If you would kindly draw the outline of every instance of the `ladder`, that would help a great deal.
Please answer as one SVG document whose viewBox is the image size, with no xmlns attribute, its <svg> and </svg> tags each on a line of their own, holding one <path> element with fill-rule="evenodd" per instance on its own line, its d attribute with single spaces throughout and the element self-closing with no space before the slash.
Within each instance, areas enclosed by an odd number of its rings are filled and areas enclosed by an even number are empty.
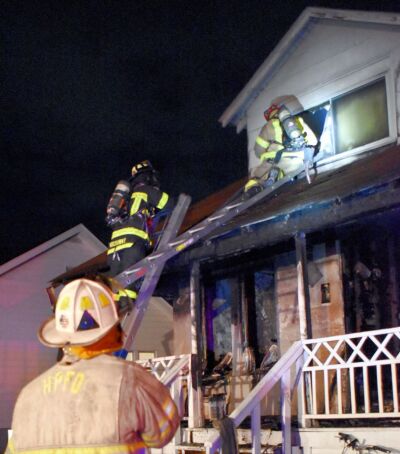
<svg viewBox="0 0 400 454">
<path fill-rule="evenodd" d="M 190 203 L 190 197 L 186 195 L 181 195 L 156 250 L 142 260 L 131 266 L 114 278 L 123 286 L 126 287 L 142 277 L 146 276 L 141 287 L 132 312 L 128 314 L 122 322 L 122 326 L 125 336 L 124 349 L 129 350 L 135 337 L 147 308 L 149 300 L 158 282 L 159 277 L 166 262 L 170 259 L 209 234 L 260 201 L 275 197 L 278 189 L 302 174 L 307 174 L 306 163 L 247 200 L 234 200 L 227 204 L 199 223 L 177 237 L 176 236 Z"/>
</svg>

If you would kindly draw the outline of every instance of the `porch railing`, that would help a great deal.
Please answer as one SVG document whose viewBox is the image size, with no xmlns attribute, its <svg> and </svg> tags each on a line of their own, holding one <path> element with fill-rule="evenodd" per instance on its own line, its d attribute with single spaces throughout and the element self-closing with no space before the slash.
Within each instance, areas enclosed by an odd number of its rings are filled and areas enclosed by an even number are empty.
<svg viewBox="0 0 400 454">
<path fill-rule="evenodd" d="M 260 434 L 261 424 L 260 405 L 274 385 L 281 382 L 282 454 L 290 454 L 292 449 L 291 436 L 291 404 L 295 389 L 299 381 L 301 382 L 298 415 L 299 420 L 316 419 L 400 417 L 398 396 L 400 359 L 400 327 L 395 328 L 295 342 L 291 347 L 262 379 L 251 392 L 229 416 L 237 428 L 247 416 L 251 418 L 252 453 L 257 454 L 261 452 Z M 221 446 L 220 434 L 214 434 L 206 443 L 206 454 L 215 453 Z M 295 366 L 295 373 L 291 372 Z"/>
<path fill-rule="evenodd" d="M 400 417 L 399 406 L 400 348 L 400 327 L 303 341 L 305 360 L 303 368 L 303 397 L 304 419 L 380 418 L 385 417 Z"/>
<path fill-rule="evenodd" d="M 170 388 L 171 394 L 178 408 L 181 417 L 186 417 L 189 428 L 199 427 L 202 423 L 200 407 L 202 403 L 197 384 L 192 378 L 196 376 L 195 363 L 196 355 L 190 354 L 181 355 L 162 357 L 136 361 L 136 362 L 144 367 L 163 383 Z M 185 401 L 187 401 L 187 412 L 185 415 Z"/>
<path fill-rule="evenodd" d="M 281 383 L 281 406 L 283 441 L 282 449 L 284 454 L 289 454 L 291 449 L 291 398 L 298 379 L 301 373 L 301 365 L 303 353 L 303 346 L 301 341 L 297 341 L 291 347 L 259 382 L 249 394 L 229 416 L 233 421 L 235 428 L 239 426 L 245 418 L 250 416 L 251 422 L 252 454 L 259 454 L 261 451 L 261 412 L 260 410 L 261 402 L 272 388 L 279 382 Z M 214 453 L 221 448 L 221 439 L 219 434 L 215 434 L 205 443 L 206 453 L 210 454 Z M 291 383 L 292 379 L 292 368 L 296 366 L 293 383 Z"/>
</svg>

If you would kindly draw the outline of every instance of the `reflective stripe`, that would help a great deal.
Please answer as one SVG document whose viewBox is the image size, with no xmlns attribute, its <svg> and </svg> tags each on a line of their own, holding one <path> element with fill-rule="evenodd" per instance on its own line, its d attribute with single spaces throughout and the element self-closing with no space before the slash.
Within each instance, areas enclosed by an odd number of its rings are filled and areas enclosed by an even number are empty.
<svg viewBox="0 0 400 454">
<path fill-rule="evenodd" d="M 269 141 L 265 140 L 260 136 L 259 135 L 256 139 L 256 144 L 260 145 L 263 148 L 267 149 L 270 143 Z"/>
<path fill-rule="evenodd" d="M 107 254 L 108 255 L 109 255 L 120 250 L 132 247 L 135 244 L 132 242 L 130 242 L 116 247 L 112 247 L 108 249 Z"/>
<path fill-rule="evenodd" d="M 146 203 L 147 203 L 148 199 L 148 195 L 147 193 L 139 192 L 134 192 L 131 197 L 131 200 L 133 200 L 133 202 L 130 209 L 130 214 L 131 216 L 135 214 L 139 211 L 142 201 Z"/>
<path fill-rule="evenodd" d="M 260 161 L 263 162 L 269 159 L 273 160 L 275 158 L 276 152 L 277 151 L 269 151 L 262 153 L 260 157 Z"/>
<path fill-rule="evenodd" d="M 12 438 L 11 438 L 8 443 L 8 445 L 4 454 L 11 454 L 15 453 L 15 451 Z"/>
<path fill-rule="evenodd" d="M 159 209 L 163 209 L 167 203 L 169 198 L 168 194 L 164 193 L 163 193 L 161 198 L 158 204 L 157 203 L 157 208 Z"/>
<path fill-rule="evenodd" d="M 246 183 L 245 187 L 245 191 L 252 187 L 253 186 L 259 184 L 258 182 L 259 181 L 255 179 L 251 179 Z"/>
<path fill-rule="evenodd" d="M 272 120 L 271 120 L 274 131 L 274 142 L 279 142 L 277 143 L 282 144 L 283 134 L 283 132 L 280 121 L 279 119 L 274 119 Z"/>
<path fill-rule="evenodd" d="M 139 440 L 138 442 L 126 444 L 102 446 L 84 447 L 79 447 L 38 449 L 18 450 L 13 449 L 11 452 L 14 453 L 18 452 L 18 454 L 128 454 L 134 452 L 137 454 L 144 454 L 147 452 L 145 443 Z"/>
<path fill-rule="evenodd" d="M 119 290 L 118 293 L 113 295 L 113 296 L 114 301 L 119 301 L 121 297 L 126 297 L 126 296 L 132 299 L 136 299 L 137 297 L 137 292 L 127 289 L 123 289 L 125 290 Z"/>
<path fill-rule="evenodd" d="M 146 231 L 141 230 L 134 227 L 128 227 L 117 230 L 115 230 L 112 234 L 111 239 L 114 239 L 122 236 L 129 235 L 134 235 L 144 239 L 146 240 L 150 239 Z"/>
</svg>

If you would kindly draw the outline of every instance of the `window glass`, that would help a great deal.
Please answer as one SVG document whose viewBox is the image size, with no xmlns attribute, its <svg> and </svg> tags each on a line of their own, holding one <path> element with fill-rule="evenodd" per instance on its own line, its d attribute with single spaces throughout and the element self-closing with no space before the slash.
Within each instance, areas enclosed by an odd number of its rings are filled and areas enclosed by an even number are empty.
<svg viewBox="0 0 400 454">
<path fill-rule="evenodd" d="M 371 84 L 332 100 L 332 110 L 334 125 L 334 132 L 336 153 L 340 153 L 345 152 L 389 136 L 388 118 L 385 79 L 381 79 Z"/>
</svg>

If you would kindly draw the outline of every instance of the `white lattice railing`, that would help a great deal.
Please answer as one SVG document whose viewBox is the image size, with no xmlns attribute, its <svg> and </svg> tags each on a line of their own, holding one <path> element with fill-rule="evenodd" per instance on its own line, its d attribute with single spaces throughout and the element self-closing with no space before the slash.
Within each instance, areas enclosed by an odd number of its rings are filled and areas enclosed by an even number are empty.
<svg viewBox="0 0 400 454">
<path fill-rule="evenodd" d="M 304 341 L 305 359 L 303 370 L 303 382 L 304 390 L 303 397 L 304 419 L 318 419 L 400 417 L 398 395 L 400 372 L 400 327 Z"/>
<path fill-rule="evenodd" d="M 247 416 L 251 418 L 252 454 L 261 454 L 260 435 L 261 424 L 260 405 L 274 385 L 280 382 L 281 388 L 282 454 L 291 454 L 291 403 L 298 380 L 301 376 L 301 393 L 299 404 L 298 417 L 301 422 L 307 419 L 316 419 L 400 417 L 398 395 L 400 370 L 400 327 L 395 328 L 295 342 L 291 347 L 262 379 L 251 392 L 229 416 L 237 428 Z M 206 443 L 206 454 L 214 454 L 221 446 L 220 435 L 215 434 Z"/>
<path fill-rule="evenodd" d="M 162 382 L 170 388 L 171 394 L 178 408 L 181 417 L 187 417 L 188 423 L 188 427 L 192 428 L 201 425 L 201 414 L 200 410 L 201 404 L 201 393 L 199 393 L 197 387 L 193 382 L 193 367 L 195 355 L 188 354 L 186 355 L 181 355 L 156 358 L 138 361 L 135 361 L 147 369 Z M 185 401 L 187 398 L 187 414 L 185 414 Z"/>
</svg>

